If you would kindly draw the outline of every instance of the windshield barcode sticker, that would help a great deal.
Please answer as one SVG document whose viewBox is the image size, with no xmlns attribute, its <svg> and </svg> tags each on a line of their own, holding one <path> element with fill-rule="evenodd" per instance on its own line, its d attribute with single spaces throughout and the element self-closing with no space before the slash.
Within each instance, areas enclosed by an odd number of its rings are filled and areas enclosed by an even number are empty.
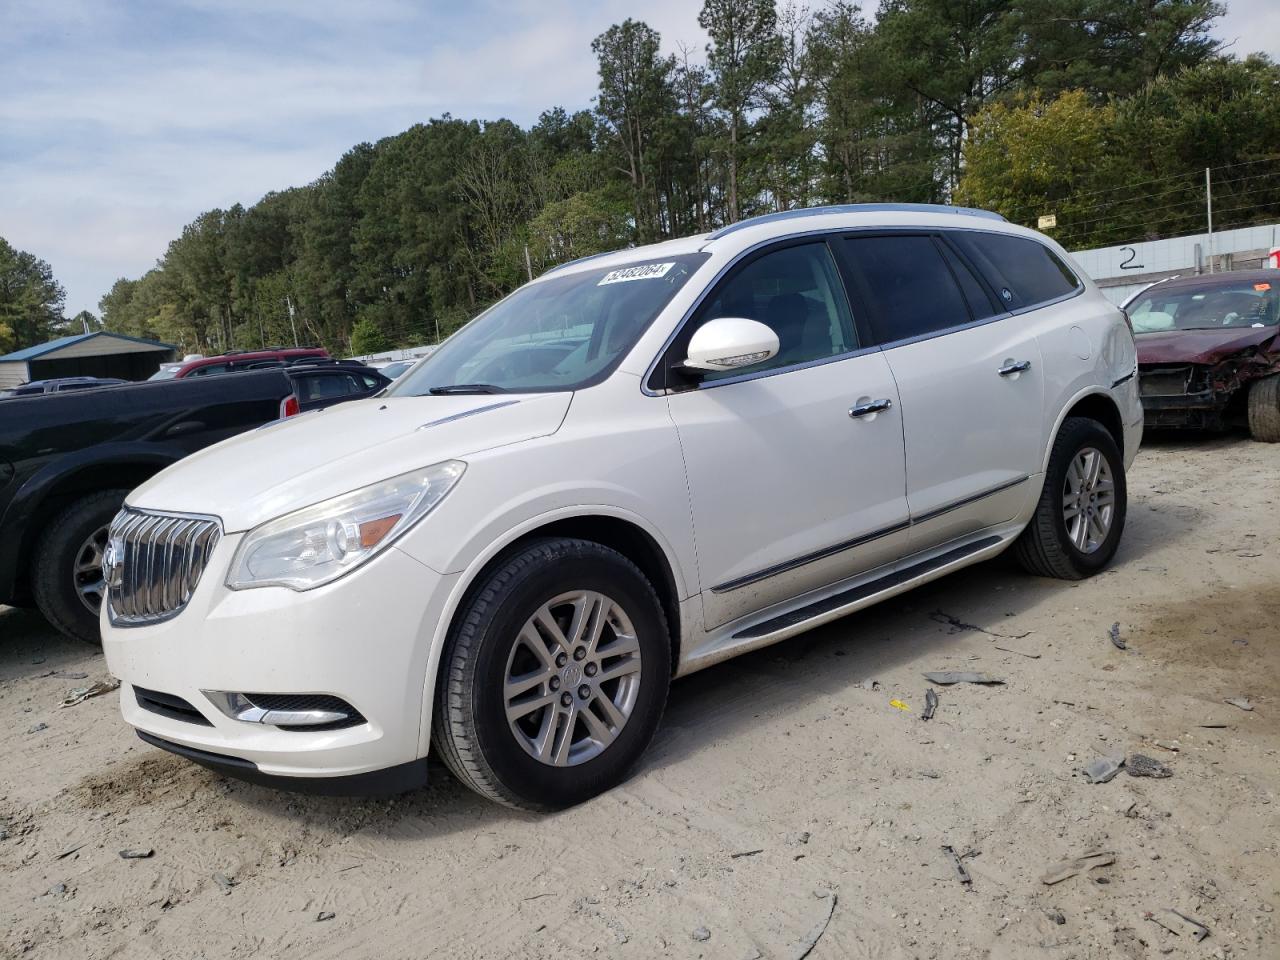
<svg viewBox="0 0 1280 960">
<path fill-rule="evenodd" d="M 641 265 L 615 270 L 608 273 L 598 282 L 598 286 L 629 281 L 660 278 L 666 275 L 675 264 L 674 262 L 666 262 Z"/>
</svg>

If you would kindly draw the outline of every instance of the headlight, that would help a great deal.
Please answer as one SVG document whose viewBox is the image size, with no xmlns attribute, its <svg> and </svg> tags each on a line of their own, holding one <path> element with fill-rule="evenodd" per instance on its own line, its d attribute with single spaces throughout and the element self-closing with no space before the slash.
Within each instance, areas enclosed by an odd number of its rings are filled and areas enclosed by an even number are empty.
<svg viewBox="0 0 1280 960">
<path fill-rule="evenodd" d="M 449 461 L 383 481 L 286 515 L 263 524 L 247 533 L 236 551 L 225 585 L 234 590 L 279 585 L 302 592 L 335 580 L 385 548 L 430 512 L 444 497 L 463 474 L 465 463 Z"/>
</svg>

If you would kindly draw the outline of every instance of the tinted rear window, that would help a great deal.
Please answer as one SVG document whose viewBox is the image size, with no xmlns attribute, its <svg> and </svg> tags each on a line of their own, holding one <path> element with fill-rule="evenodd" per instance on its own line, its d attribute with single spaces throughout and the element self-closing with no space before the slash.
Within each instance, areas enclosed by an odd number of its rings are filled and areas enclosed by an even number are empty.
<svg viewBox="0 0 1280 960">
<path fill-rule="evenodd" d="M 917 235 L 851 237 L 843 241 L 843 252 L 854 275 L 861 294 L 870 308 L 870 320 L 877 342 L 885 343 L 917 337 L 969 322 L 973 318 L 953 274 L 932 237 Z"/>
<path fill-rule="evenodd" d="M 1048 247 L 1032 239 L 1002 234 L 956 231 L 951 235 L 957 244 L 989 278 L 993 286 L 1011 309 L 1029 307 L 1065 296 L 1077 290 L 1081 283 L 1074 274 Z"/>
</svg>

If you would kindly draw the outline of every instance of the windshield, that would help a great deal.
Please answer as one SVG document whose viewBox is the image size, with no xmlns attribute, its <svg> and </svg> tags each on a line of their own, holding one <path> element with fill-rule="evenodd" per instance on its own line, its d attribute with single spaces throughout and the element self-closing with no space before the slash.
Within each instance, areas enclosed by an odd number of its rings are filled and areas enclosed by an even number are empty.
<svg viewBox="0 0 1280 960">
<path fill-rule="evenodd" d="M 384 366 L 379 369 L 380 373 L 388 378 L 393 380 L 399 377 L 409 369 L 416 361 L 414 360 L 403 360 L 401 361 L 395 361 Z"/>
<path fill-rule="evenodd" d="M 603 268 L 542 279 L 518 289 L 450 337 L 430 357 L 395 381 L 387 390 L 388 396 L 416 396 L 433 393 L 486 393 L 568 391 L 586 387 L 606 377 L 707 256 L 702 253 L 638 261 L 623 267 Z"/>
<path fill-rule="evenodd" d="M 1280 323 L 1280 274 L 1275 282 L 1250 280 L 1228 285 L 1215 285 L 1211 287 L 1162 289 L 1157 286 L 1142 294 L 1131 304 L 1128 311 L 1136 334 L 1175 331 L 1269 326 Z"/>
<path fill-rule="evenodd" d="M 152 381 L 173 379 L 180 368 L 180 364 L 168 367 L 163 366 L 147 379 Z"/>
</svg>

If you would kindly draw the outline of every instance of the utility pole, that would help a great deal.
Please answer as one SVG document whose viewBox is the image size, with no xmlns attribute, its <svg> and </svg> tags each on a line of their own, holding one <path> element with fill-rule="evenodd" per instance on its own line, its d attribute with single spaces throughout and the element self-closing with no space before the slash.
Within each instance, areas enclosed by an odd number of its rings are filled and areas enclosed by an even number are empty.
<svg viewBox="0 0 1280 960">
<path fill-rule="evenodd" d="M 1205 172 L 1206 206 L 1208 237 L 1207 241 L 1209 273 L 1214 273 L 1213 229 L 1211 183 L 1211 175 L 1210 168 L 1206 167 Z"/>
<path fill-rule="evenodd" d="M 292 333 L 296 348 L 299 344 L 294 317 L 295 317 L 295 310 L 290 297 L 287 293 L 285 299 L 290 320 Z"/>
<path fill-rule="evenodd" d="M 532 271 L 531 260 L 528 245 L 524 244 L 524 255 L 528 278 L 530 282 L 534 279 Z"/>
</svg>

